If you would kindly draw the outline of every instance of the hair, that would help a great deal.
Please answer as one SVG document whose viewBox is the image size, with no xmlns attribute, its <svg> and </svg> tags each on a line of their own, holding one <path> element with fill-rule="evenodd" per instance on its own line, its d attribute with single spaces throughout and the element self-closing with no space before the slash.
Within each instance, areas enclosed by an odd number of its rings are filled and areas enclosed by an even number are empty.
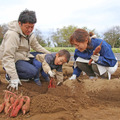
<svg viewBox="0 0 120 120">
<path fill-rule="evenodd" d="M 68 51 L 64 49 L 60 50 L 58 53 L 59 57 L 64 56 L 65 56 L 65 57 L 67 60 L 68 63 L 70 59 L 70 55 L 69 51 Z"/>
<path fill-rule="evenodd" d="M 37 20 L 36 15 L 34 11 L 30 11 L 26 9 L 27 10 L 22 11 L 19 16 L 18 21 L 19 22 L 21 22 L 21 24 L 24 23 L 32 23 L 33 24 L 37 22 Z"/>
<path fill-rule="evenodd" d="M 94 35 L 96 35 L 92 32 L 89 32 L 89 36 L 92 37 Z"/>
<path fill-rule="evenodd" d="M 88 33 L 86 30 L 82 29 L 76 29 L 72 35 L 71 34 L 69 41 L 71 42 L 69 43 L 73 45 L 74 44 L 74 40 L 78 42 L 85 42 L 86 38 L 88 40 L 88 44 L 87 48 L 92 49 L 92 46 L 90 46 L 91 41 L 90 36 L 94 34 L 92 32 Z"/>
</svg>

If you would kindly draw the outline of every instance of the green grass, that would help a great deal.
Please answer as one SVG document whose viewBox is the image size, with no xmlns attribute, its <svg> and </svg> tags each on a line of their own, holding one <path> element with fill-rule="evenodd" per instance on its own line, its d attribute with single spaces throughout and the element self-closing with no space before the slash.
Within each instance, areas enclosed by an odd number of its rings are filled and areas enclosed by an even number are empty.
<svg viewBox="0 0 120 120">
<path fill-rule="evenodd" d="M 75 51 L 75 47 L 46 47 L 44 48 L 51 52 L 57 52 L 61 50 L 61 49 L 65 49 L 69 51 L 70 52 L 74 52 Z M 112 48 L 113 52 L 116 53 L 120 53 L 120 48 Z M 33 51 L 32 49 L 31 51 Z"/>
<path fill-rule="evenodd" d="M 120 53 L 120 48 L 112 48 L 113 52 L 116 53 Z"/>
<path fill-rule="evenodd" d="M 74 52 L 75 50 L 75 48 L 73 47 L 45 47 L 48 51 L 55 52 L 57 52 L 61 50 L 61 49 L 65 49 L 69 51 L 70 52 Z"/>
</svg>

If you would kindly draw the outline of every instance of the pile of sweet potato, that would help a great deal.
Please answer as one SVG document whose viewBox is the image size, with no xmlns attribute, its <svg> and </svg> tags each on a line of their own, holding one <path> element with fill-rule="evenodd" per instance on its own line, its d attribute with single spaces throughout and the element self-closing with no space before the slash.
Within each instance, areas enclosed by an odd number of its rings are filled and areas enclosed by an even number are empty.
<svg viewBox="0 0 120 120">
<path fill-rule="evenodd" d="M 16 117 L 18 114 L 21 109 L 23 114 L 23 115 L 28 112 L 29 112 L 30 108 L 30 97 L 26 96 L 21 95 L 23 94 L 17 95 L 14 93 L 7 90 L 4 90 L 4 99 L 2 104 L 0 104 L 0 113 L 4 111 L 5 114 L 10 116 L 11 117 Z"/>
</svg>

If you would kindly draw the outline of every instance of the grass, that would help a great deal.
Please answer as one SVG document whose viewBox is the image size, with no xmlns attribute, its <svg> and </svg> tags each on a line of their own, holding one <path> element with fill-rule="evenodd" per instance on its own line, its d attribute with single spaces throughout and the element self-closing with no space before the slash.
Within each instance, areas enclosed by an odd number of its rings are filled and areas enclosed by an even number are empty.
<svg viewBox="0 0 120 120">
<path fill-rule="evenodd" d="M 45 47 L 48 51 L 55 52 L 57 52 L 61 50 L 61 49 L 65 49 L 69 51 L 70 52 L 74 52 L 75 50 L 75 48 L 73 47 Z"/>
<path fill-rule="evenodd" d="M 65 49 L 69 51 L 70 52 L 74 52 L 75 51 L 75 47 L 46 47 L 44 48 L 51 52 L 57 52 L 62 49 Z M 120 53 L 120 48 L 112 48 L 113 52 L 116 53 Z M 33 51 L 32 49 L 31 51 Z"/>
<path fill-rule="evenodd" d="M 120 53 L 120 48 L 112 48 L 113 52 L 116 53 Z"/>
</svg>

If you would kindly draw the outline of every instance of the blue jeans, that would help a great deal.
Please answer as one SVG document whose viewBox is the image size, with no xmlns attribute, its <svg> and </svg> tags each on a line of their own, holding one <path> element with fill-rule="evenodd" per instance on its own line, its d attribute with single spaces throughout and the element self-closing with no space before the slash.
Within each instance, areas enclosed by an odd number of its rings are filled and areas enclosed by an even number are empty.
<svg viewBox="0 0 120 120">
<path fill-rule="evenodd" d="M 34 58 L 33 61 L 33 65 L 37 68 L 38 72 L 36 76 L 36 78 L 39 78 L 39 71 L 43 77 L 46 78 L 48 77 L 48 74 L 45 73 L 42 68 L 42 63 Z"/>
<path fill-rule="evenodd" d="M 33 65 L 33 62 L 34 58 L 30 58 L 30 60 L 28 61 L 23 60 L 19 60 L 14 64 L 16 64 L 16 68 L 18 75 L 20 79 L 29 79 L 36 78 L 39 72 L 37 68 L 35 68 L 37 67 Z M 31 55 L 32 53 L 35 57 L 38 53 L 42 54 L 39 52 L 31 52 Z"/>
</svg>

